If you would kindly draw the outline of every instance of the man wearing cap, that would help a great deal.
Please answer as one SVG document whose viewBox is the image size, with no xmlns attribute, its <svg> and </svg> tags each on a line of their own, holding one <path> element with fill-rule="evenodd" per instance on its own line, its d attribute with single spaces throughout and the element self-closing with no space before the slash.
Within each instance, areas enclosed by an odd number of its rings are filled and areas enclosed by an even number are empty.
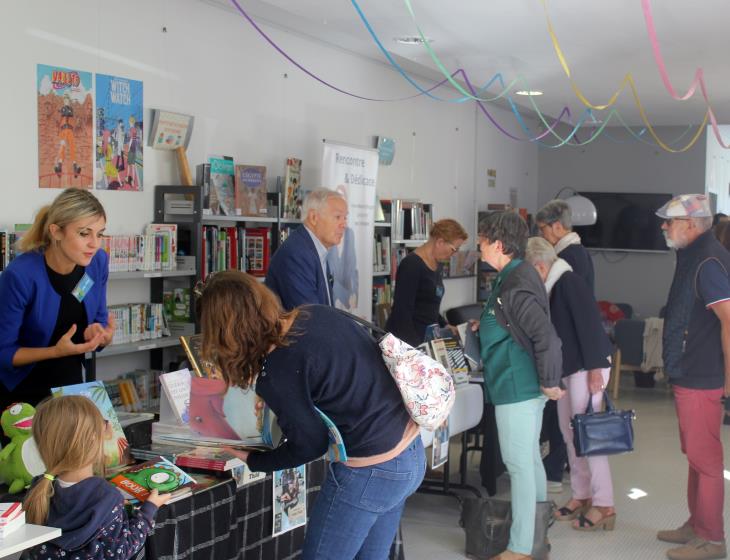
<svg viewBox="0 0 730 560">
<path fill-rule="evenodd" d="M 689 468 L 687 497 L 690 517 L 679 529 L 659 531 L 657 539 L 681 545 L 668 551 L 667 556 L 672 560 L 702 560 L 726 557 L 723 515 L 724 494 L 723 451 L 720 435 L 723 411 L 721 397 L 730 395 L 730 351 L 723 353 L 723 348 L 730 349 L 730 255 L 714 236 L 711 229 L 712 215 L 708 199 L 704 194 L 678 195 L 655 213 L 664 220 L 662 228 L 668 246 L 676 250 L 676 268 L 666 307 L 663 336 L 663 355 L 664 367 L 674 391 L 682 451 L 687 457 Z"/>
</svg>

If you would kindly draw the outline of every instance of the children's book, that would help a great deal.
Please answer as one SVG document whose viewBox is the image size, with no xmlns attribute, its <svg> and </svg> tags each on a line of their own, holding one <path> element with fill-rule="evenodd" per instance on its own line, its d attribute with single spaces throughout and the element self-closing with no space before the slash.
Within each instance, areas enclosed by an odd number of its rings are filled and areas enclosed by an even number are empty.
<svg viewBox="0 0 730 560">
<path fill-rule="evenodd" d="M 327 427 L 329 440 L 328 456 L 329 462 L 347 462 L 347 453 L 343 439 L 339 430 L 332 420 L 324 413 L 319 408 L 315 407 L 315 409 Z"/>
<path fill-rule="evenodd" d="M 246 216 L 267 216 L 267 202 L 266 167 L 254 165 L 235 165 L 236 214 Z"/>
<path fill-rule="evenodd" d="M 175 458 L 175 464 L 181 467 L 201 469 L 215 471 L 227 471 L 245 464 L 240 458 L 223 449 L 210 447 L 197 447 L 194 449 L 178 454 Z"/>
<path fill-rule="evenodd" d="M 190 397 L 191 385 L 191 373 L 186 367 L 184 369 L 172 372 L 161 374 L 159 377 L 162 389 L 166 397 L 166 403 L 169 404 L 172 411 L 178 424 L 182 425 L 188 424 L 189 418 Z"/>
<path fill-rule="evenodd" d="M 234 467 L 231 471 L 232 478 L 235 480 L 237 488 L 243 487 L 266 478 L 266 473 L 262 472 L 252 472 L 245 463 L 238 467 Z"/>
<path fill-rule="evenodd" d="M 153 441 L 172 441 L 197 445 L 213 446 L 228 445 L 235 447 L 248 447 L 269 449 L 277 446 L 281 438 L 281 433 L 274 414 L 256 394 L 254 386 L 244 389 L 234 386 L 229 386 L 212 364 L 205 362 L 199 354 L 202 340 L 200 334 L 189 337 L 181 337 L 184 349 L 196 375 L 190 376 L 188 421 L 181 425 L 165 425 L 171 422 L 163 420 L 168 417 L 161 402 L 160 423 L 153 425 Z"/>
<path fill-rule="evenodd" d="M 103 445 L 105 466 L 110 468 L 128 465 L 131 461 L 131 455 L 128 443 L 106 390 L 103 381 L 94 381 L 85 383 L 53 388 L 51 390 L 54 396 L 80 395 L 89 398 L 98 408 L 105 420 L 109 422 L 111 429 L 111 433 L 106 434 Z"/>
<path fill-rule="evenodd" d="M 232 216 L 236 215 L 234 173 L 234 165 L 233 158 L 228 156 L 210 157 L 210 195 L 209 202 L 212 215 L 221 215 Z"/>
<path fill-rule="evenodd" d="M 155 458 L 162 457 L 174 463 L 177 455 L 189 452 L 195 448 L 191 445 L 182 445 L 178 444 L 168 445 L 156 443 L 152 443 L 131 448 L 131 455 L 138 461 L 148 461 Z"/>
<path fill-rule="evenodd" d="M 145 501 L 153 489 L 157 489 L 159 493 L 170 493 L 172 497 L 168 503 L 176 501 L 192 493 L 192 488 L 196 481 L 173 463 L 162 457 L 157 458 L 131 467 L 115 475 L 110 480 L 121 492 L 124 497 L 131 501 Z"/>
<path fill-rule="evenodd" d="M 273 532 L 274 536 L 290 531 L 305 524 L 307 519 L 306 512 L 306 500 L 307 496 L 306 483 L 306 464 L 298 467 L 273 472 Z"/>
<path fill-rule="evenodd" d="M 286 169 L 283 187 L 284 205 L 283 218 L 294 219 L 302 219 L 301 212 L 303 193 L 300 180 L 302 160 L 295 158 L 288 158 L 286 164 Z"/>
</svg>

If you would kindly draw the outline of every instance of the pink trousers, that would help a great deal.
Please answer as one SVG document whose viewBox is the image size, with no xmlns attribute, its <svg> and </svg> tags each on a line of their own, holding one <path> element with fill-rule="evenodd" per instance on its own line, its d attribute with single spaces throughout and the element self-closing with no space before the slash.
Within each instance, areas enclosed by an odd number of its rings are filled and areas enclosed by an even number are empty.
<svg viewBox="0 0 730 560">
<path fill-rule="evenodd" d="M 588 400 L 591 396 L 588 387 L 588 371 L 581 370 L 563 379 L 568 392 L 558 402 L 558 414 L 561 431 L 566 444 L 570 469 L 570 474 L 572 497 L 580 500 L 591 499 L 593 505 L 603 507 L 614 507 L 613 488 L 608 456 L 576 457 L 573 441 L 573 433 L 570 423 L 573 416 L 577 413 L 584 413 L 588 404 Z M 594 410 L 602 410 L 603 391 L 592 396 Z M 610 368 L 601 369 L 604 387 L 608 385 Z"/>
<path fill-rule="evenodd" d="M 724 541 L 723 507 L 724 503 L 723 449 L 721 438 L 721 429 L 723 410 L 721 400 L 723 389 L 702 390 L 674 386 L 675 403 L 679 424 L 681 448 L 689 463 L 687 498 L 690 515 L 688 522 L 700 538 L 712 541 Z"/>
</svg>

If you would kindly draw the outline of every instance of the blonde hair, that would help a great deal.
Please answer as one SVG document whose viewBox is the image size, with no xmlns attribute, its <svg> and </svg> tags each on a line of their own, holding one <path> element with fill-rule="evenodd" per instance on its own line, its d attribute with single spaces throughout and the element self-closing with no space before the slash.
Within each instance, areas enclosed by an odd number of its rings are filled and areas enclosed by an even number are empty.
<svg viewBox="0 0 730 560">
<path fill-rule="evenodd" d="M 450 243 L 460 239 L 465 241 L 468 239 L 468 235 L 466 231 L 456 220 L 450 219 L 444 219 L 436 221 L 432 226 L 429 234 L 430 238 L 441 239 L 448 243 Z"/>
<path fill-rule="evenodd" d="M 91 400 L 83 396 L 61 396 L 44 400 L 38 407 L 33 420 L 32 433 L 40 455 L 45 465 L 47 474 L 53 477 L 91 465 L 100 470 L 103 469 L 103 441 L 105 425 L 103 416 Z M 27 522 L 35 524 L 44 524 L 47 519 L 50 506 L 50 501 L 54 493 L 53 481 L 42 476 L 39 481 L 32 487 L 24 501 Z"/>
<path fill-rule="evenodd" d="M 62 228 L 75 221 L 89 217 L 96 216 L 106 219 L 105 211 L 101 203 L 90 191 L 76 188 L 68 188 L 58 195 L 51 204 L 43 207 L 39 210 L 31 227 L 19 242 L 18 247 L 21 252 L 37 251 L 45 249 L 50 245 L 52 240 L 49 227 L 52 223 Z"/>
<path fill-rule="evenodd" d="M 282 321 L 295 318 L 299 312 L 298 308 L 286 313 L 275 294 L 249 274 L 233 270 L 219 272 L 209 277 L 197 302 L 203 339 L 202 344 L 202 357 L 217 365 L 228 385 L 246 388 L 252 385 L 260 371 L 263 360 L 271 347 L 282 347 L 288 345 L 287 337 L 282 334 Z"/>
</svg>

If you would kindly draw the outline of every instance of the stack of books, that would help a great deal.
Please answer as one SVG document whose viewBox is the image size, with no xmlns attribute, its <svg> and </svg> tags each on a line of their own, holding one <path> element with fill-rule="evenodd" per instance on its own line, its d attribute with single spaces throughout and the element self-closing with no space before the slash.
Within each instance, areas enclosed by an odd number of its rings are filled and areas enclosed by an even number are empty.
<svg viewBox="0 0 730 560">
<path fill-rule="evenodd" d="M 0 540 L 21 527 L 25 524 L 25 513 L 20 502 L 12 502 L 8 503 L 0 503 Z"/>
</svg>

